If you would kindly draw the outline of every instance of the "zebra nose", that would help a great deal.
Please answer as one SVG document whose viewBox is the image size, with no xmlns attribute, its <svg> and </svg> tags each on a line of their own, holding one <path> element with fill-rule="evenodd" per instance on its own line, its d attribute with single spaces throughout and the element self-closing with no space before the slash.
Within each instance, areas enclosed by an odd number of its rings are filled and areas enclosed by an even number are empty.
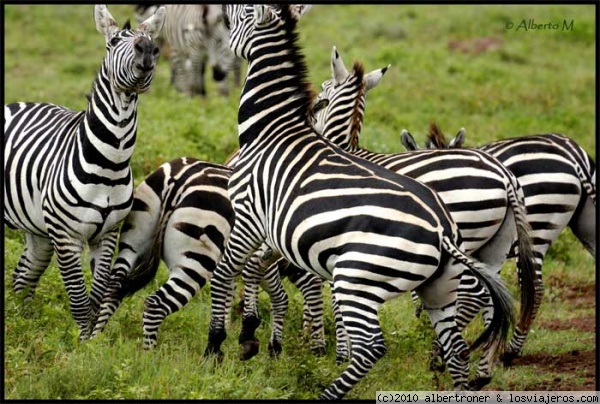
<svg viewBox="0 0 600 404">
<path fill-rule="evenodd" d="M 213 69 L 213 79 L 216 81 L 221 81 L 225 79 L 226 75 L 226 71 L 225 71 L 218 66 L 214 66 Z"/>
</svg>

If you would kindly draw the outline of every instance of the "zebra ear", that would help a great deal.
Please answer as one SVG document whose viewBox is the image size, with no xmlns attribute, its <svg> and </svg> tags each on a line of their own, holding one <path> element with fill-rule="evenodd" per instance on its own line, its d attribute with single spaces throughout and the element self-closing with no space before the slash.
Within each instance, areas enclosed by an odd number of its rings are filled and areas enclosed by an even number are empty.
<svg viewBox="0 0 600 404">
<path fill-rule="evenodd" d="M 418 150 L 419 149 L 412 135 L 407 130 L 403 129 L 401 133 L 401 142 L 405 149 L 408 151 Z"/>
<path fill-rule="evenodd" d="M 349 74 L 335 46 L 333 46 L 332 51 L 331 58 L 332 76 L 334 80 L 334 85 L 338 85 L 342 82 L 347 78 Z"/>
<path fill-rule="evenodd" d="M 144 33 L 149 36 L 153 39 L 159 34 L 163 27 L 165 20 L 166 13 L 166 9 L 164 6 L 160 6 L 153 15 L 138 25 L 137 31 Z"/>
<path fill-rule="evenodd" d="M 375 70 L 365 75 L 364 75 L 363 79 L 365 83 L 365 87 L 366 91 L 368 91 L 376 86 L 384 75 L 391 65 L 389 65 L 384 68 Z"/>
<path fill-rule="evenodd" d="M 456 136 L 450 143 L 448 147 L 451 148 L 462 148 L 464 144 L 466 133 L 465 129 L 464 127 L 460 129 L 460 130 Z"/>
<path fill-rule="evenodd" d="M 111 38 L 114 33 L 119 29 L 118 25 L 110 13 L 105 5 L 96 5 L 94 9 L 94 15 L 96 26 L 99 33 L 103 34 L 107 40 Z"/>
<path fill-rule="evenodd" d="M 296 5 L 291 5 L 289 6 L 290 12 L 290 14 L 294 20 L 298 21 L 304 15 L 309 12 L 312 7 L 312 5 L 294 4 Z"/>
</svg>

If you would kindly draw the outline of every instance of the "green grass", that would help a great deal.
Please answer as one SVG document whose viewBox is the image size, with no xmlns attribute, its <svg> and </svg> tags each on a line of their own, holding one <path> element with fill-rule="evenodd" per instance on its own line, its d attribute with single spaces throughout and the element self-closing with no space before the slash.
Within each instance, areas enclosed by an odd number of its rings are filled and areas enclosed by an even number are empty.
<svg viewBox="0 0 600 404">
<path fill-rule="evenodd" d="M 407 127 L 421 143 L 430 120 L 435 119 L 451 137 L 464 125 L 469 146 L 505 137 L 555 131 L 572 137 L 595 159 L 595 30 L 593 6 L 387 5 L 315 6 L 298 26 L 310 71 L 309 78 L 317 86 L 330 76 L 330 49 L 335 44 L 349 68 L 354 60 L 362 61 L 367 71 L 393 65 L 377 88 L 369 93 L 362 142 L 367 149 L 382 152 L 400 151 L 400 131 Z M 286 281 L 285 286 L 290 296 L 282 358 L 272 361 L 266 352 L 270 322 L 268 297 L 261 292 L 260 309 L 264 323 L 258 330 L 262 353 L 248 362 L 238 362 L 237 334 L 241 323 L 236 316 L 223 349 L 227 357 L 219 367 L 202 358 L 208 330 L 210 293 L 207 287 L 180 312 L 167 318 L 160 329 L 158 348 L 152 352 L 143 352 L 141 322 L 144 298 L 166 280 L 167 272 L 163 265 L 155 281 L 124 303 L 98 339 L 82 344 L 77 343 L 78 330 L 70 316 L 66 293 L 54 262 L 42 279 L 34 301 L 27 304 L 10 289 L 10 278 L 24 245 L 23 234 L 5 229 L 5 301 L 5 397 L 10 399 L 153 398 L 315 398 L 344 368 L 335 364 L 333 321 L 329 308 L 326 312 L 328 351 L 326 357 L 314 358 L 301 338 L 301 296 Z M 82 110 L 105 50 L 102 36 L 95 29 L 91 6 L 6 5 L 5 10 L 5 103 L 20 101 L 44 101 Z M 238 88 L 227 98 L 218 97 L 215 84 L 208 80 L 208 99 L 188 98 L 169 86 L 169 66 L 161 59 L 151 90 L 140 97 L 138 139 L 132 163 L 136 184 L 165 161 L 185 155 L 220 163 L 236 148 Z M 433 390 L 437 388 L 427 367 L 431 330 L 425 319 L 415 319 L 408 295 L 383 305 L 380 319 L 389 352 L 347 397 L 373 399 L 377 390 Z M 563 287 L 550 287 L 524 353 L 564 353 L 574 349 L 594 350 L 594 334 L 575 330 L 551 331 L 538 326 L 545 321 L 592 315 L 593 310 L 575 310 L 564 304 L 563 295 L 569 287 L 594 283 L 594 261 L 567 230 L 550 251 L 544 270 L 545 276 L 563 281 Z M 539 374 L 527 366 L 508 369 L 499 368 L 490 388 L 503 389 L 511 383 L 521 388 L 552 380 L 555 374 Z M 538 23 L 574 20 L 574 31 L 506 31 L 505 24 L 532 18 Z M 450 50 L 449 41 L 469 41 L 478 37 L 499 37 L 501 48 L 476 55 Z M 108 8 L 120 24 L 133 15 L 131 6 L 113 5 Z M 515 291 L 514 264 L 506 264 L 505 275 Z M 449 375 L 442 375 L 440 388 L 452 389 Z M 466 337 L 473 339 L 480 326 L 475 324 Z"/>
</svg>

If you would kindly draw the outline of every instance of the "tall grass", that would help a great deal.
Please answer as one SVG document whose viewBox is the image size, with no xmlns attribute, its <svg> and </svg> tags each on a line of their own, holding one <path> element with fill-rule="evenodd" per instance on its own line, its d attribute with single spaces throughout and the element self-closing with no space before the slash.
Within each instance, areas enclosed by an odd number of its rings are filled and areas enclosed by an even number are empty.
<svg viewBox="0 0 600 404">
<path fill-rule="evenodd" d="M 405 127 L 421 140 L 430 120 L 435 119 L 450 136 L 465 126 L 469 146 L 505 137 L 546 132 L 560 132 L 572 137 L 595 158 L 595 39 L 594 6 L 446 5 L 317 5 L 299 24 L 301 43 L 305 51 L 311 81 L 317 86 L 330 76 L 330 49 L 335 44 L 349 67 L 354 59 L 363 62 L 367 71 L 393 64 L 377 89 L 369 93 L 361 145 L 375 152 L 401 151 L 399 135 Z M 100 338 L 79 345 L 77 328 L 70 315 L 66 293 L 54 261 L 43 277 L 33 302 L 26 303 L 10 289 L 11 274 L 24 245 L 23 234 L 4 228 L 5 272 L 4 277 L 5 397 L 13 399 L 182 398 L 313 398 L 344 369 L 334 362 L 333 319 L 326 299 L 327 355 L 316 359 L 301 338 L 301 296 L 286 282 L 290 300 L 281 359 L 270 360 L 265 349 L 248 363 L 238 361 L 237 334 L 240 328 L 239 318 L 235 317 L 224 347 L 225 361 L 218 366 L 201 356 L 207 340 L 210 300 L 207 287 L 180 312 L 168 317 L 160 328 L 158 348 L 151 352 L 143 352 L 141 322 L 144 298 L 166 280 L 167 270 L 162 265 L 155 281 L 122 304 Z M 91 5 L 5 5 L 5 103 L 20 101 L 42 101 L 82 110 L 105 51 L 102 36 L 95 31 Z M 189 98 L 176 92 L 169 84 L 169 66 L 161 59 L 150 93 L 140 96 L 138 138 L 132 163 L 136 184 L 165 161 L 185 155 L 220 163 L 236 148 L 238 88 L 227 98 L 218 97 L 216 85 L 209 79 L 207 99 Z M 413 390 L 452 389 L 448 374 L 436 385 L 427 367 L 432 334 L 426 319 L 415 319 L 410 299 L 405 296 L 385 304 L 380 311 L 388 353 L 347 397 L 373 399 L 377 390 Z M 524 353 L 548 352 L 557 354 L 574 349 L 594 350 L 593 334 L 576 330 L 548 331 L 539 325 L 547 319 L 591 316 L 592 309 L 572 310 L 561 297 L 562 289 L 554 289 L 547 296 Z M 595 283 L 592 260 L 569 232 L 564 233 L 550 252 L 543 274 L 564 279 L 567 286 Z M 556 377 L 523 367 L 507 370 L 499 368 L 490 388 L 527 388 Z M 507 23 L 531 19 L 538 23 L 574 21 L 573 30 L 506 30 Z M 451 41 L 469 45 L 476 38 L 498 38 L 500 47 L 479 53 L 452 50 Z M 264 324 L 257 330 L 260 341 L 267 345 L 270 318 L 268 298 L 261 293 L 260 309 Z M 110 5 L 111 13 L 121 24 L 133 14 L 130 5 Z M 514 264 L 506 263 L 505 274 L 515 292 Z M 475 324 L 466 335 L 471 340 L 482 328 Z"/>
</svg>

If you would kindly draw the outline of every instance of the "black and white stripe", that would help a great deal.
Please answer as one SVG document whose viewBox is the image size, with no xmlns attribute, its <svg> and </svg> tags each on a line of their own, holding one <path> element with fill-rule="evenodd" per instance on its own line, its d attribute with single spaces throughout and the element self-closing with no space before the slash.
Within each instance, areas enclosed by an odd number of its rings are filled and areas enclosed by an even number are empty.
<svg viewBox="0 0 600 404">
<path fill-rule="evenodd" d="M 565 227 L 569 226 L 574 234 L 592 256 L 596 257 L 596 164 L 583 148 L 573 140 L 561 134 L 547 133 L 548 134 L 531 135 L 500 140 L 478 147 L 499 160 L 515 175 L 523 189 L 527 211 L 527 219 L 532 229 L 533 248 L 536 262 L 536 274 L 539 280 L 539 294 L 543 294 L 543 287 L 541 283 L 543 259 L 549 248 Z M 509 362 L 520 355 L 531 324 L 526 327 L 517 327 L 504 357 L 505 361 Z M 464 136 L 456 136 L 449 144 L 443 136 L 430 136 L 427 146 L 459 148 L 463 146 Z M 411 137 L 403 140 L 404 146 L 410 149 L 417 149 L 416 142 Z M 539 303 L 534 309 L 534 317 L 539 307 Z"/>
<path fill-rule="evenodd" d="M 105 36 L 107 53 L 94 83 L 86 111 L 75 111 L 51 104 L 22 102 L 5 105 L 4 148 L 4 216 L 7 223 L 27 233 L 26 248 L 13 274 L 13 289 L 18 292 L 28 286 L 30 299 L 43 272 L 49 264 L 54 250 L 57 256 L 58 264 L 69 298 L 72 314 L 81 331 L 80 338 L 87 337 L 106 284 L 117 235 L 117 226 L 130 210 L 132 202 L 133 182 L 129 164 L 136 140 L 138 94 L 146 92 L 150 87 L 159 50 L 151 39 L 161 30 L 166 10 L 161 8 L 135 30 L 127 29 L 120 30 L 105 6 L 96 6 L 94 14 L 97 30 Z M 94 278 L 90 297 L 84 283 L 81 262 L 81 253 L 85 243 L 90 245 L 91 266 Z"/>
<path fill-rule="evenodd" d="M 494 303 L 494 320 L 475 344 L 501 340 L 510 324 L 512 304 L 509 294 L 493 272 L 465 255 L 457 246 L 461 241 L 456 225 L 438 196 L 428 187 L 345 152 L 316 134 L 305 117 L 313 99 L 307 85 L 304 59 L 297 44 L 296 22 L 308 8 L 304 6 L 270 6 L 226 5 L 226 22 L 231 28 L 230 46 L 236 55 L 248 60 L 248 71 L 240 102 L 238 118 L 240 146 L 239 158 L 229 182 L 229 191 L 235 215 L 235 222 L 223 256 L 211 279 L 212 315 L 206 354 L 218 353 L 226 334 L 223 324 L 227 302 L 234 276 L 241 273 L 248 259 L 263 243 L 295 265 L 332 281 L 352 347 L 352 356 L 348 367 L 337 380 L 324 391 L 321 397 L 327 399 L 342 398 L 365 374 L 386 351 L 377 315 L 380 305 L 407 290 L 418 290 L 444 349 L 445 358 L 457 389 L 468 389 L 468 348 L 456 326 L 454 315 L 458 283 L 466 265 L 489 289 Z"/>
<path fill-rule="evenodd" d="M 521 280 L 522 296 L 521 324 L 528 324 L 534 306 L 535 286 L 535 277 L 528 224 L 525 219 L 525 211 L 522 192 L 514 176 L 492 157 L 481 151 L 464 152 L 447 150 L 419 154 L 382 154 L 370 152 L 359 147 L 359 137 L 364 113 L 366 92 L 378 84 L 388 67 L 364 75 L 364 83 L 354 80 L 346 69 L 335 47 L 332 53 L 332 66 L 333 78 L 324 82 L 316 105 L 327 105 L 322 108 L 313 108 L 313 126 L 327 138 L 344 149 L 371 161 L 378 162 L 385 167 L 423 182 L 439 192 L 466 239 L 465 251 L 479 257 L 498 272 L 509 253 L 513 240 L 518 237 L 520 249 L 520 267 L 525 269 Z M 489 299 L 484 290 L 472 277 L 466 277 L 460 284 L 458 321 L 461 330 L 485 306 L 484 318 L 489 321 L 491 317 Z M 490 381 L 497 347 L 488 348 L 480 363 L 476 379 L 471 383 L 479 388 Z M 344 338 L 338 341 L 336 357 L 340 359 L 348 354 L 348 343 Z M 337 324 L 336 335 L 343 336 L 343 325 Z M 328 100 L 328 104 L 319 101 Z"/>
<path fill-rule="evenodd" d="M 143 319 L 144 349 L 156 347 L 159 327 L 165 317 L 179 310 L 209 281 L 222 254 L 234 220 L 233 212 L 226 187 L 232 170 L 228 167 L 191 158 L 183 157 L 164 164 L 146 178 L 135 190 L 133 206 L 122 227 L 119 242 L 119 253 L 114 263 L 109 284 L 104 295 L 92 337 L 98 336 L 125 296 L 131 295 L 146 285 L 155 277 L 161 258 L 169 268 L 169 279 L 155 292 L 146 298 Z M 274 313 L 285 312 L 287 305 L 287 297 L 278 278 L 270 277 L 263 284 L 263 288 L 270 293 Z"/>
</svg>

